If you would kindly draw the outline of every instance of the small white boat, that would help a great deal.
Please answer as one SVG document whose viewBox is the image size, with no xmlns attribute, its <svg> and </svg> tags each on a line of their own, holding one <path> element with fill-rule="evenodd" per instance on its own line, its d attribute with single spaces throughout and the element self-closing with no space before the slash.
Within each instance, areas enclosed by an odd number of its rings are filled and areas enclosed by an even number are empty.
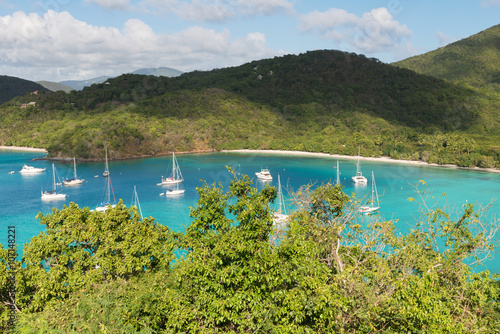
<svg viewBox="0 0 500 334">
<path fill-rule="evenodd" d="M 352 181 L 356 184 L 367 184 L 367 180 L 366 177 L 363 176 L 360 169 L 360 163 L 359 165 L 360 157 L 360 149 L 358 149 L 358 158 L 356 166 L 357 166 L 357 172 L 355 176 L 352 176 Z"/>
<path fill-rule="evenodd" d="M 54 164 L 52 164 L 53 170 L 53 179 L 52 186 L 53 184 L 52 190 L 48 191 L 42 192 L 41 197 L 42 200 L 61 200 L 65 199 L 67 195 L 66 194 L 58 193 L 56 191 L 56 186 L 55 177 L 56 173 L 55 169 Z"/>
<path fill-rule="evenodd" d="M 73 177 L 74 178 L 70 179 L 63 180 L 64 185 L 69 186 L 81 184 L 84 182 L 84 179 L 80 179 L 77 177 L 76 166 L 76 160 L 77 159 L 73 158 L 74 170 Z"/>
<path fill-rule="evenodd" d="M 183 182 L 183 177 L 179 166 L 177 161 L 175 157 L 175 153 L 173 151 L 172 156 L 172 169 L 171 176 L 166 178 L 165 179 L 162 175 L 162 181 L 156 185 L 172 185 L 177 184 Z"/>
<path fill-rule="evenodd" d="M 379 204 L 378 194 L 375 182 L 374 174 L 372 170 L 372 178 L 371 182 L 372 186 L 372 191 L 370 204 L 365 206 L 361 206 L 358 211 L 363 214 L 370 214 L 375 212 L 379 210 L 380 207 Z"/>
<path fill-rule="evenodd" d="M 174 189 L 170 190 L 167 190 L 165 193 L 166 196 L 170 196 L 183 194 L 185 191 L 185 189 Z"/>
<path fill-rule="evenodd" d="M 9 174 L 14 174 L 16 172 L 14 171 L 10 171 Z"/>
<path fill-rule="evenodd" d="M 45 168 L 38 168 L 31 166 L 27 165 L 23 165 L 22 170 L 21 168 L 20 173 L 25 174 L 31 174 L 44 172 L 47 169 Z"/>
<path fill-rule="evenodd" d="M 259 172 L 254 173 L 256 174 L 257 178 L 263 181 L 271 181 L 272 179 L 272 177 L 269 170 L 266 167 L 264 170 L 264 168 Z"/>
</svg>

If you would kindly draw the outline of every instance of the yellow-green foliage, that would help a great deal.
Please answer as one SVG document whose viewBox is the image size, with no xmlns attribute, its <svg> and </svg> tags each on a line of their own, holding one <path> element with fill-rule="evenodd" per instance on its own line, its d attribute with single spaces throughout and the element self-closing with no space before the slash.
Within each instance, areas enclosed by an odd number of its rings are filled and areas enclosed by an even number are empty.
<svg viewBox="0 0 500 334">
<path fill-rule="evenodd" d="M 381 221 L 374 217 L 365 225 L 355 219 L 359 203 L 342 192 L 341 186 L 326 184 L 311 192 L 308 185 L 296 194 L 299 208 L 280 229 L 274 225 L 270 207 L 278 192 L 272 187 L 256 190 L 247 176 L 236 175 L 228 189 L 224 190 L 221 185 L 205 185 L 198 189 L 199 201 L 191 212 L 192 222 L 184 232 L 174 234 L 154 224 L 152 219 L 139 220 L 136 212 L 129 213 L 122 205 L 105 213 L 90 213 L 75 206 L 40 217 L 48 229 L 25 246 L 24 266 L 17 264 L 16 331 L 23 333 L 292 333 L 372 333 L 376 332 L 409 333 L 423 332 L 436 333 L 493 333 L 500 327 L 500 287 L 497 279 L 487 271 L 473 274 L 467 264 L 480 259 L 475 256 L 495 249 L 495 235 L 488 232 L 497 230 L 499 221 L 488 221 L 481 211 L 467 204 L 456 218 L 425 200 L 431 196 L 424 183 L 416 188 L 416 201 L 421 204 L 422 214 L 416 228 L 406 235 L 400 235 L 393 221 Z M 5 278 L 10 272 L 5 270 L 6 254 L 0 251 L 0 277 L 5 279 L 0 283 L 2 324 L 7 330 L 5 305 L 12 305 Z M 170 262 L 174 246 L 182 251 L 176 262 Z"/>
</svg>

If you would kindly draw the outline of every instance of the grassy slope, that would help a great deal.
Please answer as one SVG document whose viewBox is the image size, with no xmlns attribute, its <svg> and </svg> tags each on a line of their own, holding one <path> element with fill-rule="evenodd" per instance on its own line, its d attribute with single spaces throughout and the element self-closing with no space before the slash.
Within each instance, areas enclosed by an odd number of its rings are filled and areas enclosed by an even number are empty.
<svg viewBox="0 0 500 334">
<path fill-rule="evenodd" d="M 480 120 L 468 130 L 470 135 L 483 145 L 495 151 L 500 152 L 500 56 L 500 24 L 473 35 L 433 51 L 397 62 L 393 64 L 398 67 L 412 70 L 418 73 L 432 76 L 443 79 L 474 89 L 474 94 L 468 98 L 468 105 L 478 107 Z"/>
<path fill-rule="evenodd" d="M 412 70 L 416 72 L 455 82 L 467 83 L 476 86 L 482 86 L 493 83 L 500 84 L 500 24 L 479 33 L 425 54 L 416 56 L 394 63 L 398 67 Z"/>
</svg>

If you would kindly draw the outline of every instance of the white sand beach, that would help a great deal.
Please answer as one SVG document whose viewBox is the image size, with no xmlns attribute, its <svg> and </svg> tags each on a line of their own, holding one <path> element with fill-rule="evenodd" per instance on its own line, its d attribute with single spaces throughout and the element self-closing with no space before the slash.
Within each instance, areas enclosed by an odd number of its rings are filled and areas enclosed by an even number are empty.
<svg viewBox="0 0 500 334">
<path fill-rule="evenodd" d="M 5 150 L 20 151 L 39 152 L 47 153 L 47 150 L 42 148 L 32 148 L 28 147 L 12 146 L 0 146 L 0 150 Z"/>
<path fill-rule="evenodd" d="M 392 159 L 388 157 L 362 157 L 361 155 L 360 160 L 363 161 L 376 161 L 388 163 L 393 163 L 413 165 L 426 166 L 449 168 L 477 171 L 496 173 L 500 173 L 500 170 L 496 169 L 488 168 L 483 168 L 475 167 L 471 168 L 467 167 L 461 167 L 454 165 L 447 165 L 431 164 L 424 162 L 420 161 L 404 160 L 400 160 Z M 356 160 L 359 158 L 356 156 L 350 156 L 334 154 L 321 153 L 294 151 L 263 150 L 254 150 L 243 149 L 239 150 L 225 150 L 221 152 L 247 153 L 276 154 L 286 155 L 305 156 L 330 157 L 330 158 L 352 160 Z"/>
</svg>

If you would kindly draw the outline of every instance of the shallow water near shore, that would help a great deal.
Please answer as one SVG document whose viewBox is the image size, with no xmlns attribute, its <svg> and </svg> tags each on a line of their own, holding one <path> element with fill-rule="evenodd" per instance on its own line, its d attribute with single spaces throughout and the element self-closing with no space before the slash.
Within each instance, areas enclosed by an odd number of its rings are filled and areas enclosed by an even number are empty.
<svg viewBox="0 0 500 334">
<path fill-rule="evenodd" d="M 177 158 L 185 181 L 180 185 L 186 193 L 174 197 L 160 196 L 169 187 L 157 185 L 163 176 L 168 176 L 171 156 L 109 162 L 113 193 L 117 201 L 120 197 L 127 206 L 132 205 L 134 185 L 136 187 L 143 215 L 154 217 L 156 221 L 177 231 L 182 231 L 192 221 L 189 216 L 190 208 L 196 205 L 198 198 L 196 187 L 203 184 L 202 179 L 209 184 L 216 182 L 228 185 L 233 176 L 224 168 L 229 165 L 237 172 L 248 175 L 254 180 L 254 185 L 260 189 L 267 183 L 276 187 L 279 173 L 285 197 L 289 198 L 289 191 L 296 191 L 301 185 L 310 184 L 320 185 L 327 182 L 335 182 L 337 158 L 288 155 L 265 153 L 243 153 L 227 152 L 219 153 L 178 155 Z M 104 163 L 77 163 L 78 176 L 87 180 L 81 185 L 59 189 L 68 195 L 66 200 L 47 202 L 41 200 L 41 191 L 50 189 L 52 177 L 52 161 L 34 159 L 46 156 L 40 152 L 12 151 L 0 150 L 0 244 L 7 245 L 8 226 L 15 226 L 17 244 L 21 246 L 45 229 L 35 217 L 39 212 L 50 213 L 53 206 L 59 209 L 73 201 L 81 207 L 87 206 L 92 209 L 104 199 L 106 180 L 102 175 Z M 446 204 L 452 211 L 458 211 L 465 203 L 477 203 L 485 206 L 500 195 L 500 174 L 414 165 L 395 164 L 373 161 L 361 161 L 361 170 L 370 181 L 372 171 L 374 172 L 381 208 L 379 214 L 386 219 L 398 219 L 396 226 L 401 233 L 408 232 L 418 216 L 418 204 L 407 199 L 416 196 L 414 187 L 423 179 L 435 197 L 432 201 L 439 199 L 441 207 Z M 347 195 L 355 194 L 357 198 L 368 198 L 371 194 L 371 186 L 354 186 L 350 177 L 356 173 L 356 160 L 340 160 L 341 182 Z M 60 180 L 72 176 L 72 164 L 68 162 L 54 162 Z M 23 164 L 47 168 L 43 174 L 25 175 L 18 173 Z M 255 174 L 262 168 L 269 168 L 274 180 L 265 183 L 256 179 Z M 486 262 L 485 268 L 500 274 L 500 259 L 497 255 L 494 260 Z M 489 211 L 490 217 L 500 219 L 500 203 L 494 202 Z"/>
</svg>

